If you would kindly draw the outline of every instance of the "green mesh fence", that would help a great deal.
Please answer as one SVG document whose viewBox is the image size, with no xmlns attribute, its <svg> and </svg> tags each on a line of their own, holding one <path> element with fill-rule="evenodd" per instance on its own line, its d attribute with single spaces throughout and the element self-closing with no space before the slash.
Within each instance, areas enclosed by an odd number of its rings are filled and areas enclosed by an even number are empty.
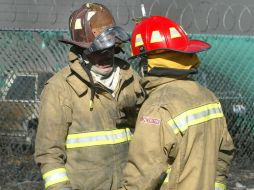
<svg viewBox="0 0 254 190">
<path fill-rule="evenodd" d="M 39 171 L 33 160 L 32 154 L 34 149 L 34 141 L 38 120 L 38 115 L 39 97 L 44 84 L 53 73 L 56 72 L 67 64 L 67 56 L 70 46 L 58 42 L 57 39 L 61 38 L 69 34 L 65 31 L 0 31 L 0 135 L 0 189 L 43 189 L 43 185 Z M 237 167 L 241 168 L 253 166 L 254 156 L 254 121 L 253 117 L 254 113 L 253 106 L 254 94 L 254 37 L 250 36 L 197 35 L 191 35 L 191 38 L 200 39 L 208 42 L 213 46 L 210 50 L 199 54 L 202 63 L 199 68 L 199 73 L 194 76 L 200 83 L 212 90 L 221 100 L 228 124 L 229 129 L 237 149 L 234 162 Z M 129 58 L 130 53 L 129 44 L 126 44 L 126 54 L 119 55 L 125 59 Z M 136 70 L 138 67 L 136 62 L 130 62 Z"/>
<path fill-rule="evenodd" d="M 226 117 L 229 129 L 234 141 L 236 148 L 235 162 L 236 162 L 238 166 L 243 165 L 249 165 L 253 166 L 254 156 L 253 149 L 254 151 L 254 108 L 253 104 L 254 96 L 253 92 L 254 82 L 253 78 L 254 70 L 254 56 L 253 52 L 254 48 L 254 37 L 250 36 L 221 36 L 199 35 L 193 35 L 193 37 L 206 41 L 213 45 L 209 51 L 200 54 L 202 64 L 200 67 L 200 73 L 195 77 L 204 85 L 213 91 L 221 100 Z"/>
</svg>

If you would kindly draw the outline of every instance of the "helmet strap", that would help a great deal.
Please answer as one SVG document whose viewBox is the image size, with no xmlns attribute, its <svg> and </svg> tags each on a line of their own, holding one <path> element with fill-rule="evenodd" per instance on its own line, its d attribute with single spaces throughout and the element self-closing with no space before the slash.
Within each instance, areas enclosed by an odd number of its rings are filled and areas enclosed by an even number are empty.
<svg viewBox="0 0 254 190">
<path fill-rule="evenodd" d="M 147 65 L 148 61 L 146 56 L 141 56 L 143 57 L 140 57 L 139 65 L 141 66 L 141 72 L 142 76 L 146 76 L 148 72 L 148 63 Z"/>
<path fill-rule="evenodd" d="M 78 54 L 78 59 L 81 65 L 86 66 L 88 66 L 90 63 L 87 58 L 85 50 L 83 50 L 82 54 Z"/>
<path fill-rule="evenodd" d="M 78 59 L 81 65 L 83 65 L 85 62 L 82 56 L 83 55 L 78 54 Z"/>
<path fill-rule="evenodd" d="M 83 51 L 81 56 L 81 54 L 78 54 L 78 59 L 80 63 L 80 64 L 84 70 L 87 74 L 87 75 L 89 78 L 90 84 L 89 86 L 91 90 L 91 94 L 90 101 L 89 105 L 90 111 L 93 111 L 93 107 L 95 94 L 96 93 L 95 90 L 95 86 L 93 78 L 89 68 L 90 64 L 90 62 L 88 61 L 84 52 Z"/>
<path fill-rule="evenodd" d="M 148 72 L 148 60 L 146 51 L 144 46 L 140 46 L 140 53 L 142 53 L 141 57 L 140 55 L 140 60 L 139 64 L 141 67 L 141 72 L 143 76 L 146 76 Z"/>
</svg>

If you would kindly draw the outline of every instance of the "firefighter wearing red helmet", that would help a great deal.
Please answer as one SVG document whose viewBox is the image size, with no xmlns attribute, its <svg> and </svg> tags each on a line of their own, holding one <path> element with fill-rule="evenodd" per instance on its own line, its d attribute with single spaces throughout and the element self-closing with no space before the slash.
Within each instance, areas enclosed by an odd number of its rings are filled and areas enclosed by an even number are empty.
<svg viewBox="0 0 254 190">
<path fill-rule="evenodd" d="M 123 184 L 121 189 L 136 190 L 170 189 L 185 190 L 225 190 L 229 166 L 233 157 L 234 147 L 231 137 L 228 131 L 225 119 L 220 102 L 212 92 L 187 76 L 195 72 L 200 62 L 196 53 L 206 50 L 211 47 L 208 43 L 197 40 L 191 40 L 181 26 L 166 17 L 158 16 L 150 16 L 137 23 L 132 33 L 131 44 L 133 57 L 139 57 L 143 66 L 148 66 L 145 70 L 145 76 L 142 83 L 148 94 L 148 98 L 141 107 L 136 124 L 134 135 L 130 144 L 128 162 L 124 172 L 124 177 Z"/>
<path fill-rule="evenodd" d="M 69 20 L 71 39 L 63 39 L 62 42 L 72 45 L 69 55 L 69 64 L 53 76 L 47 83 L 41 96 L 40 116 L 35 148 L 35 161 L 39 165 L 45 184 L 45 189 L 50 190 L 115 190 L 119 188 L 122 174 L 122 169 L 125 165 L 127 161 L 128 145 L 131 138 L 130 128 L 135 120 L 136 108 L 142 103 L 144 96 L 144 92 L 139 82 L 139 77 L 130 67 L 128 63 L 120 59 L 115 58 L 115 54 L 121 51 L 120 45 L 128 40 L 128 34 L 121 28 L 115 25 L 115 21 L 110 11 L 103 5 L 96 3 L 86 3 L 77 10 L 72 13 Z"/>
</svg>

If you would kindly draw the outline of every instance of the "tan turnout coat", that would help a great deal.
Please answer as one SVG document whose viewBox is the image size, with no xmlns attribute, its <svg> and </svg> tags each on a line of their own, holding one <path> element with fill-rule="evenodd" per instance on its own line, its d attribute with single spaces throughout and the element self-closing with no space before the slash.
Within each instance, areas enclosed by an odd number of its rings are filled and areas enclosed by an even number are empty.
<svg viewBox="0 0 254 190">
<path fill-rule="evenodd" d="M 122 170 L 126 164 L 127 158 L 128 146 L 131 135 L 128 127 L 133 127 L 131 120 L 135 119 L 136 107 L 142 103 L 144 97 L 144 93 L 139 82 L 139 78 L 124 60 L 117 59 L 116 63 L 121 69 L 120 74 L 120 78 L 115 97 L 102 87 L 97 90 L 94 100 L 94 107 L 91 112 L 89 108 L 91 92 L 89 79 L 79 62 L 75 53 L 71 52 L 69 58 L 71 63 L 53 76 L 46 85 L 41 96 L 41 104 L 38 130 L 36 138 L 35 159 L 41 170 L 45 184 L 47 190 L 58 190 L 71 187 L 74 190 L 114 190 L 118 189 L 120 180 L 122 176 Z"/>
<path fill-rule="evenodd" d="M 188 79 L 176 79 L 168 77 L 144 77 L 144 84 L 149 96 L 142 106 L 140 110 L 133 138 L 130 144 L 129 156 L 127 165 L 124 171 L 124 184 L 122 189 L 135 190 L 152 190 L 156 189 L 179 190 L 215 190 L 224 190 L 226 187 L 226 181 L 230 162 L 233 156 L 234 146 L 227 127 L 220 103 L 213 93 L 192 80 Z M 167 177 L 163 181 L 163 176 Z"/>
</svg>

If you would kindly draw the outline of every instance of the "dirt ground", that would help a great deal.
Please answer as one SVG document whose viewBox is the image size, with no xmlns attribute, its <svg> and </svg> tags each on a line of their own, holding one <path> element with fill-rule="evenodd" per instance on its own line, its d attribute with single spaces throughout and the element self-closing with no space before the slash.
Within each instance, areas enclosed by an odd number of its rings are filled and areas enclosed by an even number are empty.
<svg viewBox="0 0 254 190">
<path fill-rule="evenodd" d="M 254 170 L 253 163 L 250 167 L 246 167 L 241 169 L 241 168 L 232 167 L 229 176 L 229 181 L 228 179 L 229 184 L 228 189 L 231 190 L 254 190 Z"/>
<path fill-rule="evenodd" d="M 43 184 L 40 173 L 38 169 L 33 160 L 33 155 L 15 156 L 4 156 L 2 153 L 0 156 L 0 190 L 43 190 Z M 228 190 L 254 190 L 254 165 L 251 163 L 249 167 L 241 168 L 237 168 L 236 165 L 233 165 L 229 176 L 229 181 Z"/>
</svg>

